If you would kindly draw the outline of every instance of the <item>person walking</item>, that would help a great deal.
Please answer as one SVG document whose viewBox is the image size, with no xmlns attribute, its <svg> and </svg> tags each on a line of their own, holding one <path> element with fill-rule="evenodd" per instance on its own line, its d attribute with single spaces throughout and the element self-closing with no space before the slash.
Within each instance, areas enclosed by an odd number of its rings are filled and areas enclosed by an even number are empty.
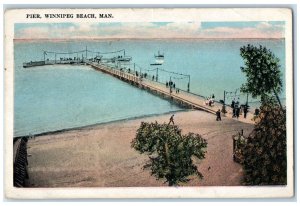
<svg viewBox="0 0 300 206">
<path fill-rule="evenodd" d="M 221 121 L 221 112 L 219 108 L 218 111 L 216 113 L 216 121 Z"/>
<path fill-rule="evenodd" d="M 234 106 L 232 109 L 232 118 L 236 117 L 236 108 Z"/>
<path fill-rule="evenodd" d="M 244 105 L 244 118 L 246 119 L 248 111 L 248 105 Z"/>
<path fill-rule="evenodd" d="M 257 117 L 258 116 L 260 111 L 258 110 L 260 109 L 256 108 L 255 111 L 254 115 Z"/>
<path fill-rule="evenodd" d="M 238 120 L 240 113 L 240 107 L 237 107 L 236 110 L 236 116 Z"/>
<path fill-rule="evenodd" d="M 174 126 L 174 113 L 170 118 L 168 125 L 170 125 L 171 121 L 172 122 Z"/>
<path fill-rule="evenodd" d="M 234 99 L 233 101 L 232 99 L 231 108 L 234 109 L 235 103 Z"/>
</svg>

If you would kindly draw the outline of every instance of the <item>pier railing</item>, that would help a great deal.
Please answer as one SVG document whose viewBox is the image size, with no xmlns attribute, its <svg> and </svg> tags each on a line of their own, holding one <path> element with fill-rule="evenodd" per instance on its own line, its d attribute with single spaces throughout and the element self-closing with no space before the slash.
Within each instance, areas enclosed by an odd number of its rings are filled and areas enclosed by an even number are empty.
<svg viewBox="0 0 300 206">
<path fill-rule="evenodd" d="M 132 84 L 151 91 L 155 93 L 171 99 L 182 105 L 185 105 L 191 108 L 203 110 L 214 114 L 218 109 L 222 107 L 222 104 L 215 105 L 214 107 L 206 106 L 205 103 L 205 98 L 201 97 L 202 96 L 192 94 L 188 92 L 181 90 L 180 94 L 173 91 L 171 93 L 169 89 L 165 87 L 167 86 L 159 82 L 149 80 L 149 79 L 142 77 L 143 75 L 137 73 L 138 75 L 130 73 L 125 70 L 121 70 L 115 67 L 106 64 L 89 61 L 85 62 L 91 66 L 95 69 L 112 75 L 124 81 L 130 82 Z"/>
</svg>

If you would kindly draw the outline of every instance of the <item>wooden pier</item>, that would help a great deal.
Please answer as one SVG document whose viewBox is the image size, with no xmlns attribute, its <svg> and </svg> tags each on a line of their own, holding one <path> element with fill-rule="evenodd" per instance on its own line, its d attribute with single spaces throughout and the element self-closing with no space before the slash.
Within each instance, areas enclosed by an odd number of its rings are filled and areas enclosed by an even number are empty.
<svg viewBox="0 0 300 206">
<path fill-rule="evenodd" d="M 171 100 L 175 103 L 180 105 L 186 107 L 193 109 L 202 110 L 214 114 L 218 111 L 217 110 L 222 108 L 222 104 L 215 102 L 213 106 L 209 106 L 205 104 L 205 98 L 199 96 L 182 90 L 178 93 L 175 92 L 175 88 L 174 90 L 173 87 L 170 93 L 170 88 L 163 84 L 143 78 L 134 74 L 119 70 L 105 64 L 98 63 L 92 62 L 87 61 L 86 64 L 89 65 L 96 70 L 109 74 L 121 80 L 137 87 L 148 91 L 153 94 L 157 95 L 161 97 L 166 98 Z"/>
<path fill-rule="evenodd" d="M 81 64 L 89 65 L 96 70 L 106 73 L 115 77 L 121 80 L 137 87 L 148 91 L 151 93 L 164 98 L 172 100 L 175 103 L 181 106 L 194 109 L 201 110 L 211 113 L 215 114 L 217 110 L 222 108 L 222 104 L 215 102 L 213 106 L 209 106 L 205 104 L 205 98 L 200 96 L 183 90 L 179 90 L 179 93 L 176 93 L 174 88 L 166 87 L 166 85 L 155 81 L 152 81 L 144 77 L 140 78 L 142 74 L 138 72 L 138 76 L 132 71 L 134 73 L 131 73 L 105 63 L 93 61 L 86 59 L 79 61 L 66 60 L 68 61 L 52 60 L 29 62 L 23 63 L 23 67 L 26 68 L 39 66 L 52 65 L 60 65 L 64 64 L 73 65 L 71 64 L 78 65 L 83 65 Z"/>
</svg>

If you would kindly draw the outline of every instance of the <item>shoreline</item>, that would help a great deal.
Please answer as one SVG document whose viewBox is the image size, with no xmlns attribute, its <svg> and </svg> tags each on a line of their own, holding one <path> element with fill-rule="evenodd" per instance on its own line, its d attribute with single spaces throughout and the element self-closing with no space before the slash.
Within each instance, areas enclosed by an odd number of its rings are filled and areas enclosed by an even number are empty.
<svg viewBox="0 0 300 206">
<path fill-rule="evenodd" d="M 161 113 L 151 114 L 138 116 L 136 117 L 131 117 L 122 119 L 107 121 L 109 122 L 103 122 L 86 125 L 82 126 L 66 128 L 62 129 L 55 130 L 43 132 L 30 135 L 26 135 L 18 136 L 13 137 L 14 141 L 17 139 L 22 138 L 28 138 L 32 136 L 33 137 L 38 137 L 42 136 L 47 135 L 57 134 L 74 130 L 80 130 L 87 129 L 90 127 L 96 127 L 102 125 L 111 124 L 121 122 L 128 121 L 145 118 L 165 115 L 174 113 L 183 112 L 196 111 L 192 109 L 179 109 L 181 110 L 172 111 Z"/>
<path fill-rule="evenodd" d="M 57 134 L 74 130 L 80 130 L 87 129 L 90 127 L 96 127 L 102 125 L 111 124 L 121 122 L 128 121 L 145 118 L 151 117 L 155 117 L 155 116 L 159 117 L 165 115 L 175 113 L 187 112 L 194 111 L 198 111 L 207 113 L 212 115 L 214 115 L 210 113 L 205 111 L 192 109 L 185 109 L 183 108 L 175 111 L 171 111 L 162 113 L 159 113 L 144 115 L 133 117 L 125 118 L 116 120 L 112 120 L 107 122 L 103 122 L 86 125 L 82 126 L 74 127 L 67 128 L 43 132 L 29 135 L 25 135 L 17 136 L 13 137 L 14 141 L 20 138 L 40 137 L 41 136 L 48 135 Z M 227 115 L 232 113 L 228 112 L 226 117 L 222 115 L 223 118 L 231 118 Z M 252 118 L 253 114 L 249 112 L 248 115 L 251 115 Z M 242 121 L 241 120 L 237 120 L 235 119 L 233 120 L 240 121 Z M 243 118 L 241 114 L 241 119 Z M 246 121 L 247 124 L 249 122 Z M 251 123 L 255 123 L 253 122 L 255 121 L 251 122 Z M 242 120 L 244 123 L 245 121 Z"/>
<path fill-rule="evenodd" d="M 131 147 L 131 143 L 141 122 L 152 122 L 156 121 L 159 123 L 169 122 L 170 114 L 164 114 L 148 117 L 138 118 L 130 120 L 125 120 L 93 126 L 88 126 L 81 129 L 70 130 L 53 134 L 44 135 L 34 139 L 29 139 L 28 144 L 29 179 L 28 183 L 28 187 L 136 187 L 167 186 L 163 180 L 158 180 L 150 174 L 150 171 L 142 168 L 148 161 L 148 156 L 144 154 L 140 154 Z M 228 118 L 223 118 L 222 121 L 216 121 L 215 115 L 202 111 L 194 110 L 188 110 L 186 111 L 177 111 L 174 118 L 175 124 L 179 126 L 183 134 L 190 132 L 197 133 L 207 140 L 208 144 L 206 158 L 202 160 L 192 159 L 198 169 L 205 177 L 201 180 L 193 176 L 190 182 L 182 184 L 180 186 L 235 186 L 242 185 L 241 181 L 242 175 L 242 166 L 232 160 L 232 135 L 243 129 L 245 135 L 249 134 L 255 125 L 245 123 Z"/>
</svg>

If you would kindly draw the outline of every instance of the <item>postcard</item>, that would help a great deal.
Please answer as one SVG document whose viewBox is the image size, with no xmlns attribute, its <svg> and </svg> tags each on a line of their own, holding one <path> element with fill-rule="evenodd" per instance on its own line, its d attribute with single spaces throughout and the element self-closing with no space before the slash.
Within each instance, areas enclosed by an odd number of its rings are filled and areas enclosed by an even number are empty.
<svg viewBox="0 0 300 206">
<path fill-rule="evenodd" d="M 294 195 L 293 93 L 292 12 L 289 8 L 177 8 L 62 9 L 13 9 L 5 11 L 5 196 L 12 199 L 95 198 L 288 198 Z"/>
</svg>

